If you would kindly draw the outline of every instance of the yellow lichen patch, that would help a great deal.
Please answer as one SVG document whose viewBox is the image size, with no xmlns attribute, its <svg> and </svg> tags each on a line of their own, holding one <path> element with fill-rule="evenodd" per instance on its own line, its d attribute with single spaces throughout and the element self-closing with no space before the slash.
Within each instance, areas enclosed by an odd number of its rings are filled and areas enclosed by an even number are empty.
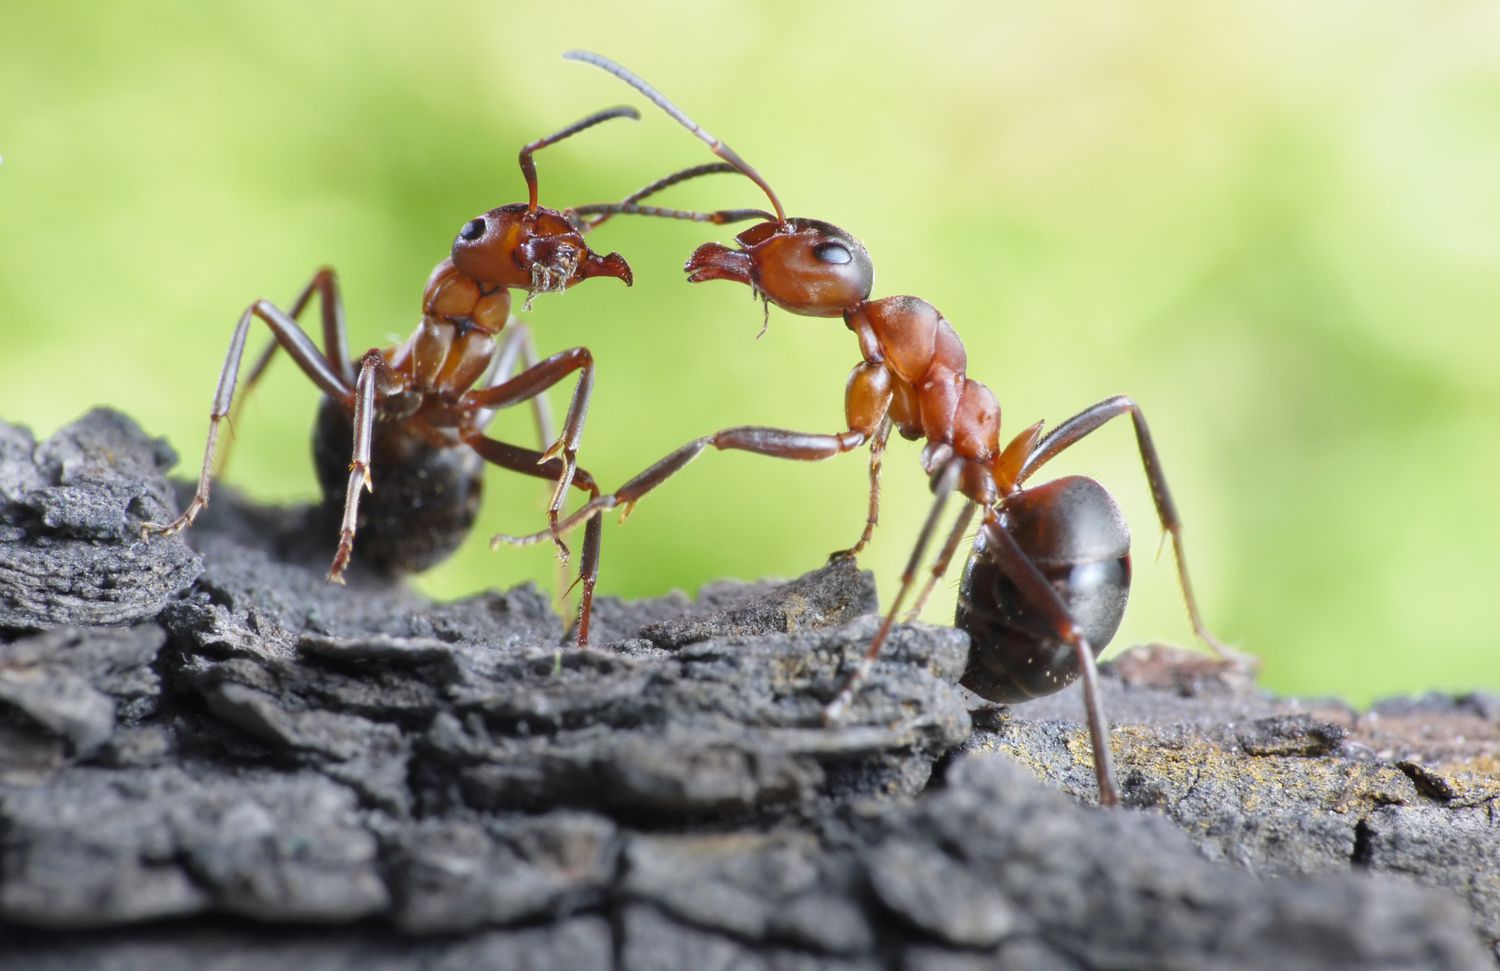
<svg viewBox="0 0 1500 971">
<path fill-rule="evenodd" d="M 976 739 L 971 751 L 1001 754 L 1023 765 L 1039 779 L 1050 782 L 1055 782 L 1055 771 L 1049 763 L 1040 758 L 1038 750 L 1026 745 L 1019 740 L 1014 742 L 998 738 L 987 738 Z M 1087 765 L 1092 768 L 1092 758 L 1090 754 Z"/>
<path fill-rule="evenodd" d="M 816 607 L 805 597 L 799 594 L 795 594 L 787 597 L 782 606 L 786 633 L 794 633 L 804 626 L 805 619 L 810 619 L 815 626 L 819 618 Z"/>
<path fill-rule="evenodd" d="M 1487 777 L 1490 782 L 1500 784 L 1500 755 L 1494 754 L 1482 754 L 1469 759 L 1443 762 L 1438 768 L 1445 772 L 1464 772 Z"/>
<path fill-rule="evenodd" d="M 1419 776 L 1415 781 L 1428 795 L 1454 807 L 1475 806 L 1500 798 L 1500 760 L 1492 755 L 1482 755 L 1472 759 L 1447 761 L 1432 765 L 1411 764 L 1411 772 Z"/>
<path fill-rule="evenodd" d="M 1174 802 L 1196 792 L 1203 797 L 1238 805 L 1243 812 L 1270 811 L 1293 804 L 1361 818 L 1379 805 L 1415 803 L 1420 797 L 1413 781 L 1395 765 L 1354 761 L 1334 757 L 1254 756 L 1176 732 L 1159 732 L 1143 726 L 1126 726 L 1112 731 L 1112 743 L 1119 775 L 1148 778 L 1162 801 Z M 988 739 L 975 748 L 1000 752 L 1020 762 L 1040 778 L 1057 783 L 1059 775 L 1076 766 L 1093 769 L 1093 749 L 1087 733 L 1081 728 L 1067 733 L 1062 744 L 1072 765 L 1060 763 L 1057 750 L 1023 737 Z"/>
<path fill-rule="evenodd" d="M 1238 799 L 1245 812 L 1288 802 L 1321 807 L 1332 812 L 1362 816 L 1377 805 L 1412 802 L 1418 797 L 1412 781 L 1396 767 L 1341 759 L 1280 756 L 1255 756 L 1202 741 L 1181 742 L 1142 728 L 1125 728 L 1112 733 L 1118 764 L 1155 778 L 1170 792 L 1212 786 L 1219 796 Z"/>
<path fill-rule="evenodd" d="M 1066 747 L 1074 762 L 1091 770 L 1095 767 L 1094 754 L 1092 742 L 1086 730 L 1081 729 L 1068 735 Z"/>
</svg>

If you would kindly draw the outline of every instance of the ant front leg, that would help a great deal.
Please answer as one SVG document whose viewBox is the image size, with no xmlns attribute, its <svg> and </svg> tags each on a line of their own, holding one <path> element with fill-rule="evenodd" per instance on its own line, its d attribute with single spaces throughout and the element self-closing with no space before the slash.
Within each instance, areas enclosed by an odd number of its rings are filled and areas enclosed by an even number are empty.
<svg viewBox="0 0 1500 971">
<path fill-rule="evenodd" d="M 485 387 L 490 387 L 541 364 L 529 327 L 523 323 L 512 321 L 503 330 L 492 365 L 484 381 Z M 555 427 L 548 399 L 545 394 L 536 394 L 530 401 L 539 444 L 543 449 L 556 440 Z M 484 431 L 499 413 L 498 409 L 480 413 L 474 426 L 477 431 Z M 558 571 L 559 587 L 564 587 L 567 564 L 560 562 Z M 591 601 L 593 584 L 585 581 L 583 596 Z M 579 626 L 586 626 L 588 611 L 583 611 L 584 624 Z M 592 575 L 597 576 L 597 561 Z M 570 584 L 561 596 L 566 597 Z M 582 573 L 575 584 L 583 581 Z M 588 633 L 583 630 L 585 642 Z M 596 488 L 591 495 L 599 494 Z"/>
<path fill-rule="evenodd" d="M 511 379 L 489 388 L 466 393 L 461 400 L 463 405 L 486 409 L 498 409 L 534 398 L 575 371 L 581 371 L 564 421 L 562 434 L 539 456 L 538 465 L 560 458 L 559 471 L 549 509 L 549 521 L 557 533 L 558 517 L 577 470 L 577 454 L 593 385 L 594 364 L 591 353 L 584 347 L 576 347 L 556 354 Z M 567 546 L 554 538 L 562 557 L 568 556 Z"/>
<path fill-rule="evenodd" d="M 818 461 L 859 448 L 869 440 L 869 431 L 852 430 L 836 435 L 806 433 L 789 430 L 754 426 L 744 426 L 723 430 L 687 443 L 657 462 L 613 493 L 598 496 L 556 524 L 552 530 L 521 536 L 499 534 L 491 542 L 525 546 L 556 537 L 595 519 L 603 512 L 620 506 L 627 516 L 638 501 L 685 466 L 710 446 L 720 450 L 732 449 L 799 461 Z"/>
<path fill-rule="evenodd" d="M 891 376 L 883 365 L 862 363 L 852 371 L 846 390 L 846 415 L 849 431 L 833 435 L 754 426 L 734 427 L 691 441 L 657 462 L 613 493 L 597 497 L 565 519 L 553 524 L 553 538 L 597 517 L 602 512 L 620 505 L 627 516 L 636 502 L 709 448 L 747 451 L 772 457 L 802 461 L 819 461 L 860 447 L 873 439 L 877 445 L 872 455 L 870 512 L 861 542 L 847 554 L 857 553 L 867 541 L 878 516 L 878 480 L 880 469 L 880 454 L 890 430 L 887 418 L 892 399 Z M 539 533 L 528 536 L 496 536 L 495 541 L 527 546 L 547 536 Z"/>
<path fill-rule="evenodd" d="M 1091 406 L 1060 424 L 1038 442 L 1022 464 L 1016 480 L 1018 485 L 1053 457 L 1098 429 L 1112 419 L 1124 414 L 1131 416 L 1142 461 L 1162 529 L 1170 535 L 1183 599 L 1195 633 L 1221 659 L 1253 664 L 1255 660 L 1226 647 L 1210 632 L 1201 617 L 1186 565 L 1181 521 L 1167 485 L 1164 471 L 1142 411 L 1132 399 L 1123 395 L 1117 395 Z"/>
<path fill-rule="evenodd" d="M 182 513 L 169 524 L 146 523 L 142 528 L 142 536 L 153 534 L 171 535 L 189 526 L 208 503 L 216 444 L 221 423 L 231 411 L 239 370 L 250 325 L 256 319 L 263 321 L 271 330 L 279 346 L 286 349 L 303 372 L 326 394 L 345 403 L 352 402 L 354 390 L 294 320 L 269 301 L 260 300 L 246 309 L 234 330 L 225 363 L 221 371 L 210 415 L 210 426 L 200 475 L 193 499 Z"/>
<path fill-rule="evenodd" d="M 556 458 L 547 459 L 541 452 L 513 445 L 472 431 L 465 436 L 464 441 L 486 461 L 499 467 L 538 478 L 555 479 L 561 474 L 561 461 Z M 588 645 L 592 600 L 598 577 L 602 536 L 602 522 L 596 518 L 589 523 L 586 529 L 577 583 L 582 586 L 576 626 L 578 646 L 583 647 Z M 599 496 L 599 489 L 593 476 L 585 469 L 577 466 L 571 479 L 572 485 L 589 493 L 591 498 Z"/>
<path fill-rule="evenodd" d="M 830 561 L 845 558 L 855 558 L 869 543 L 879 519 L 879 482 L 882 469 L 883 456 L 893 424 L 888 416 L 881 420 L 875 431 L 872 441 L 869 468 L 869 493 L 867 519 L 860 538 L 853 547 L 830 554 Z"/>
<path fill-rule="evenodd" d="M 870 486 L 866 524 L 858 542 L 851 548 L 831 554 L 830 561 L 844 557 L 854 558 L 868 544 L 879 519 L 879 480 L 884 452 L 893 424 L 890 412 L 894 396 L 893 375 L 883 363 L 864 361 L 854 367 L 846 383 L 845 400 L 846 421 L 851 429 L 872 432 L 869 478 Z"/>
<path fill-rule="evenodd" d="M 362 491 L 374 491 L 370 468 L 377 383 L 383 372 L 388 379 L 396 379 L 388 363 L 377 349 L 365 353 L 355 387 L 353 414 L 353 448 L 339 543 L 327 577 L 330 582 L 344 584 L 343 575 L 351 557 L 357 525 L 359 500 Z"/>
</svg>

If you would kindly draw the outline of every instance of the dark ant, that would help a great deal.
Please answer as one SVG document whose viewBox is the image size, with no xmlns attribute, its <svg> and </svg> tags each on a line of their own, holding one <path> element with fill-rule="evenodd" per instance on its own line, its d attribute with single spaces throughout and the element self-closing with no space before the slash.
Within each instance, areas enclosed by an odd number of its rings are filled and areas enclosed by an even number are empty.
<svg viewBox="0 0 1500 971">
<path fill-rule="evenodd" d="M 334 271 L 321 268 L 286 312 L 264 299 L 246 308 L 235 329 L 214 397 L 203 464 L 193 500 L 170 524 L 146 524 L 142 534 L 171 534 L 189 527 L 208 502 L 219 424 L 230 413 L 245 343 L 253 319 L 262 320 L 275 336 L 247 377 L 246 393 L 262 375 L 279 345 L 288 352 L 305 375 L 325 393 L 313 432 L 315 461 L 328 508 L 342 507 L 339 542 L 327 579 L 341 584 L 359 533 L 361 557 L 389 571 L 419 571 L 445 558 L 460 544 L 477 518 L 484 462 L 554 482 L 548 520 L 555 524 L 571 486 L 598 497 L 596 480 L 577 464 L 577 452 L 593 385 L 593 358 L 586 347 L 574 347 L 537 362 L 526 327 L 510 323 L 511 289 L 527 292 L 526 307 L 539 292 L 559 292 L 592 277 L 612 277 L 631 285 L 631 268 L 618 252 L 602 256 L 590 250 L 583 237 L 591 227 L 572 214 L 539 206 L 534 152 L 615 117 L 640 118 L 635 108 L 617 107 L 598 112 L 522 148 L 519 159 L 530 201 L 494 208 L 464 224 L 446 257 L 427 279 L 418 329 L 401 345 L 367 351 L 356 363 L 349 358 L 344 314 Z M 532 400 L 545 451 L 536 451 L 486 436 L 486 428 L 500 409 Z M 586 529 L 579 574 L 582 586 L 576 634 L 579 645 L 587 644 L 592 596 L 598 574 L 601 528 Z M 541 393 L 576 371 L 580 372 L 560 436 L 553 440 Z M 315 294 L 320 297 L 324 348 L 320 351 L 297 322 Z M 381 493 L 373 494 L 372 470 L 380 469 Z M 363 490 L 372 492 L 365 509 L 359 504 Z M 520 356 L 525 369 L 508 378 Z"/>
<path fill-rule="evenodd" d="M 864 245 L 842 229 L 818 220 L 786 217 L 778 198 L 759 173 L 640 78 L 607 58 L 584 51 L 564 55 L 599 67 L 622 79 L 710 146 L 713 152 L 762 188 L 776 213 L 736 236 L 737 249 L 706 242 L 684 265 L 689 281 L 728 280 L 746 284 L 765 301 L 802 316 L 841 317 L 858 339 L 862 357 L 846 384 L 847 432 L 820 435 L 766 427 L 735 427 L 692 441 L 663 458 L 618 490 L 592 499 L 552 529 L 564 532 L 618 505 L 626 510 L 710 446 L 803 461 L 819 460 L 871 445 L 869 506 L 864 530 L 855 546 L 834 556 L 856 556 L 868 543 L 878 518 L 878 483 L 883 453 L 892 427 L 909 440 L 926 439 L 920 458 L 936 497 L 903 573 L 898 593 L 862 660 L 822 712 L 826 723 L 842 717 L 877 657 L 911 588 L 948 500 L 955 489 L 966 499 L 908 619 L 915 617 L 950 563 L 978 509 L 982 518 L 962 580 L 956 623 L 971 634 L 972 654 L 961 684 L 992 701 L 1017 702 L 1059 690 L 1081 676 L 1101 804 L 1119 802 L 1094 659 L 1113 636 L 1123 615 L 1130 577 L 1128 528 L 1118 506 L 1102 485 L 1077 475 L 1029 488 L 1024 484 L 1043 464 L 1117 416 L 1130 415 L 1162 529 L 1171 536 L 1183 598 L 1195 633 L 1222 659 L 1231 656 L 1202 623 L 1185 564 L 1179 519 L 1143 414 L 1129 397 L 1116 396 L 1093 405 L 1042 436 L 1040 421 L 999 447 L 1000 406 L 989 388 L 966 375 L 966 352 L 955 330 L 930 303 L 909 295 L 870 300 L 874 268 Z M 672 216 L 627 201 L 589 211 Z M 676 215 L 711 222 L 729 221 L 743 212 Z M 544 532 L 510 541 L 538 542 L 553 534 Z"/>
</svg>

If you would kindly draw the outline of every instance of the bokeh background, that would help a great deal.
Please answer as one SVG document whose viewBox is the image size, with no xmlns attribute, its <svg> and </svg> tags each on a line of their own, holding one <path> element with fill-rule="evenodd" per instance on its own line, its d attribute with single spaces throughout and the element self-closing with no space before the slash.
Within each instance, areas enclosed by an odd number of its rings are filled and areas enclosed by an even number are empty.
<svg viewBox="0 0 1500 971">
<path fill-rule="evenodd" d="M 557 58 L 571 46 L 602 50 L 638 70 L 763 170 L 794 213 L 831 219 L 865 240 L 877 264 L 877 295 L 916 293 L 938 305 L 967 342 L 972 373 L 997 391 L 1011 432 L 1122 391 L 1144 404 L 1178 498 L 1205 616 L 1222 637 L 1264 657 L 1264 682 L 1279 691 L 1370 697 L 1432 689 L 1500 688 L 1494 606 L 1500 593 L 1500 7 L 1492 3 L 1268 0 L 929 4 L 660 4 L 295 4 L 256 2 L 8 5 L 0 19 L 0 415 L 46 434 L 98 402 L 119 406 L 174 443 L 194 474 L 217 372 L 237 313 L 258 296 L 287 302 L 319 264 L 339 269 L 356 351 L 409 334 L 425 277 L 468 217 L 525 193 L 514 160 L 518 146 L 603 105 L 642 100 L 599 71 Z M 839 430 L 844 380 L 858 353 L 841 323 L 775 314 L 759 342 L 760 309 L 739 286 L 685 286 L 678 268 L 698 242 L 729 235 L 685 224 L 619 219 L 596 238 L 634 263 L 634 289 L 605 280 L 537 301 L 530 319 L 544 353 L 587 343 L 601 364 L 582 457 L 608 487 L 689 438 L 734 423 Z M 606 534 L 602 593 L 642 597 L 727 576 L 797 575 L 855 538 L 863 518 L 865 455 L 810 466 L 710 453 Z M 668 170 L 709 159 L 704 147 L 658 112 L 636 124 L 614 122 L 539 155 L 543 201 L 558 206 L 615 198 Z M 1121 423 L 1054 464 L 1101 477 L 1123 502 L 1137 533 L 1137 590 L 1120 642 L 1191 642 L 1168 558 L 1152 564 L 1157 531 L 1128 425 Z M 316 489 L 305 444 L 317 393 L 283 360 L 243 413 L 229 480 L 259 498 L 303 501 Z M 863 560 L 889 594 L 929 501 L 913 443 L 896 442 L 888 458 L 883 526 Z M 420 583 L 443 596 L 557 576 L 547 548 L 492 553 L 479 537 Z M 494 473 L 480 533 L 536 527 L 546 487 Z M 757 205 L 750 184 L 720 176 L 669 197 L 687 206 Z M 927 617 L 951 617 L 952 577 Z M 521 414 L 499 427 L 529 440 Z"/>
</svg>

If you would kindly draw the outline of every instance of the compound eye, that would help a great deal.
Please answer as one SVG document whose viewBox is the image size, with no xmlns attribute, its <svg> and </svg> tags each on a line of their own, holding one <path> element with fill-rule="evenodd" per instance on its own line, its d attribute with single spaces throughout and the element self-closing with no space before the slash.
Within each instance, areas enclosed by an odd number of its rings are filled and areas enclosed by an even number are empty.
<svg viewBox="0 0 1500 971">
<path fill-rule="evenodd" d="M 813 254 L 821 262 L 831 264 L 847 264 L 853 261 L 852 254 L 846 246 L 841 243 L 829 240 L 814 247 Z"/>
<path fill-rule="evenodd" d="M 475 218 L 465 224 L 460 233 L 460 238 L 466 241 L 473 241 L 482 236 L 485 230 L 485 221 L 481 218 Z"/>
</svg>

